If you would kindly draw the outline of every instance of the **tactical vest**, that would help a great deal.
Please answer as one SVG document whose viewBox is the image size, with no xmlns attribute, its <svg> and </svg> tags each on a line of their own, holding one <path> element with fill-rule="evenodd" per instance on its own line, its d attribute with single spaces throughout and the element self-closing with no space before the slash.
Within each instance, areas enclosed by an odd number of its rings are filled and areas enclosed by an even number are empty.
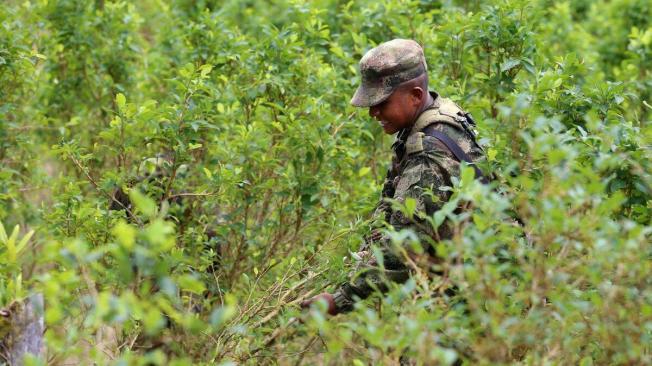
<svg viewBox="0 0 652 366">
<path fill-rule="evenodd" d="M 432 106 L 422 113 L 409 131 L 401 131 L 408 136 L 399 136 L 393 146 L 395 153 L 392 160 L 392 167 L 388 170 L 382 193 L 382 199 L 376 209 L 377 213 L 384 214 L 385 221 L 389 223 L 392 212 L 390 205 L 385 202 L 383 198 L 394 198 L 396 182 L 400 177 L 402 170 L 402 166 L 407 156 L 420 153 L 430 148 L 423 145 L 427 136 L 433 137 L 442 143 L 453 155 L 459 162 L 466 161 L 475 171 L 476 178 L 486 184 L 495 179 L 493 174 L 485 175 L 475 164 L 468 154 L 449 136 L 434 127 L 440 124 L 445 124 L 452 127 L 467 136 L 471 144 L 483 155 L 483 150 L 476 141 L 476 135 L 473 129 L 475 123 L 470 114 L 463 111 L 459 106 L 449 99 L 437 96 Z M 361 250 L 369 250 L 371 244 L 382 237 L 379 230 L 374 229 L 366 236 Z M 513 212 L 511 221 L 514 226 L 524 227 L 524 224 L 516 212 Z M 532 242 L 528 233 L 524 231 L 522 235 L 528 243 Z"/>
<path fill-rule="evenodd" d="M 475 171 L 476 178 L 481 180 L 485 184 L 489 183 L 489 179 L 485 176 L 472 160 L 454 140 L 444 133 L 434 128 L 436 124 L 441 123 L 449 125 L 457 129 L 462 131 L 479 151 L 483 151 L 476 140 L 476 135 L 473 129 L 475 123 L 470 114 L 465 112 L 456 104 L 449 99 L 437 97 L 432 107 L 423 112 L 416 121 L 406 142 L 406 155 L 420 152 L 424 150 L 423 143 L 424 136 L 431 136 L 443 143 L 459 162 L 463 161 L 469 164 Z"/>
<path fill-rule="evenodd" d="M 382 200 L 376 208 L 376 212 L 384 217 L 385 221 L 389 222 L 392 211 L 390 205 L 385 202 L 384 198 L 393 198 L 398 179 L 399 179 L 407 156 L 423 152 L 428 147 L 424 147 L 424 139 L 428 136 L 436 138 L 453 154 L 458 161 L 464 161 L 470 164 L 476 171 L 476 177 L 484 183 L 489 181 L 472 160 L 456 142 L 444 133 L 434 127 L 440 124 L 446 124 L 467 137 L 471 144 L 476 147 L 478 152 L 482 153 L 482 149 L 476 141 L 474 129 L 475 123 L 470 115 L 462 110 L 459 106 L 449 99 L 437 96 L 431 106 L 420 115 L 410 130 L 401 131 L 392 147 L 395 153 L 392 159 L 392 165 L 387 174 L 382 191 Z M 376 229 L 366 236 L 363 248 L 367 248 L 370 243 L 378 239 L 380 235 Z"/>
<path fill-rule="evenodd" d="M 444 133 L 434 128 L 439 124 L 445 124 L 459 131 L 467 137 L 473 146 L 477 147 L 481 153 L 482 149 L 477 142 L 474 130 L 475 124 L 470 114 L 465 112 L 455 103 L 447 98 L 442 98 L 438 96 L 430 107 L 422 113 L 409 131 L 401 131 L 408 134 L 403 143 L 400 135 L 393 147 L 395 154 L 392 160 L 392 168 L 388 171 L 383 193 L 383 198 L 393 198 L 395 182 L 400 176 L 401 166 L 407 156 L 424 152 L 424 140 L 426 136 L 431 136 L 442 142 L 445 147 L 454 155 L 457 160 L 466 162 L 473 167 L 476 173 L 476 177 L 484 183 L 490 182 L 472 160 L 456 142 Z M 392 186 L 387 186 L 389 181 Z"/>
</svg>

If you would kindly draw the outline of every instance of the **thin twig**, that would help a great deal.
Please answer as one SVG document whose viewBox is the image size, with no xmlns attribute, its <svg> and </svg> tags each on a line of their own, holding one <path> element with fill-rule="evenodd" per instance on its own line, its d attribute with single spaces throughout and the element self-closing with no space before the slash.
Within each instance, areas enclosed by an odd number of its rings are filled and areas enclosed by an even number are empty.
<svg viewBox="0 0 652 366">
<path fill-rule="evenodd" d="M 171 195 L 167 198 L 172 199 L 179 197 L 200 197 L 211 196 L 216 194 L 216 192 L 212 192 L 208 193 L 204 192 L 200 193 L 187 193 L 183 192 L 185 193 L 180 193 Z"/>
<path fill-rule="evenodd" d="M 263 349 L 267 348 L 272 345 L 281 334 L 283 332 L 298 322 L 298 318 L 292 318 L 286 325 L 285 327 L 280 327 L 274 330 L 270 335 L 266 337 L 263 346 L 253 349 L 249 356 L 253 356 Z"/>
<path fill-rule="evenodd" d="M 305 278 L 300 281 L 287 290 L 280 300 L 282 303 L 277 306 L 277 308 L 268 314 L 257 323 L 253 328 L 258 328 L 269 321 L 279 313 L 282 307 L 293 304 L 306 299 L 315 290 L 312 290 L 301 296 L 289 301 L 284 300 L 292 293 L 309 281 L 324 273 L 326 271 L 324 270 L 311 276 Z"/>
<path fill-rule="evenodd" d="M 30 191 L 39 190 L 47 188 L 48 187 L 41 186 L 37 186 L 39 187 L 29 187 L 19 188 L 19 192 L 25 192 Z"/>
<path fill-rule="evenodd" d="M 314 335 L 316 336 L 312 337 L 304 349 L 297 354 L 299 358 L 295 363 L 296 366 L 300 366 L 304 358 L 308 351 L 312 346 L 319 338 L 319 335 Z"/>
<path fill-rule="evenodd" d="M 88 171 L 72 154 L 67 154 L 79 170 L 85 175 L 87 179 L 96 190 L 121 206 L 129 215 L 131 217 L 135 218 L 138 224 L 142 227 L 142 221 L 127 207 L 123 203 L 118 200 L 112 195 L 102 190 L 99 186 L 91 176 Z"/>
<path fill-rule="evenodd" d="M 652 105 L 648 104 L 647 101 L 643 100 L 643 102 L 642 102 L 647 108 L 652 109 Z"/>
</svg>

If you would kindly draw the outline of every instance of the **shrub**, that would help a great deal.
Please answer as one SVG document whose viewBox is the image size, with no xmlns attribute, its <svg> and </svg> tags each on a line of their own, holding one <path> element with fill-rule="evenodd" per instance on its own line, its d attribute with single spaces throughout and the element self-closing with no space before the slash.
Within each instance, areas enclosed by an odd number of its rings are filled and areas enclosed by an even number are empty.
<svg viewBox="0 0 652 366">
<path fill-rule="evenodd" d="M 9 1 L 0 11 L 0 221 L 37 234 L 0 276 L 1 308 L 35 293 L 44 294 L 45 353 L 28 359 L 29 363 L 170 364 L 391 364 L 405 358 L 421 364 L 505 364 L 509 363 L 612 364 L 650 363 L 652 305 L 650 251 L 651 190 L 650 5 L 644 1 L 579 2 L 500 0 L 476 1 L 224 1 Z M 345 281 L 364 233 L 389 160 L 391 140 L 362 112 L 347 105 L 358 82 L 356 63 L 366 50 L 396 36 L 416 39 L 425 46 L 432 87 L 473 113 L 487 156 L 486 166 L 500 178 L 491 186 L 481 186 L 466 169 L 453 189 L 452 203 L 431 219 L 434 226 L 445 218 L 456 224 L 458 236 L 434 246 L 445 262 L 445 276 L 433 278 L 418 267 L 409 281 L 361 303 L 349 314 L 327 319 L 322 308 L 301 313 L 299 301 Z M 455 215 L 454 206 L 471 201 L 472 211 Z M 448 283 L 458 287 L 457 295 L 440 293 Z M 11 249 L 4 244 L 0 258 L 6 258 Z M 409 234 L 389 232 L 397 241 Z M 520 217 L 524 225 L 513 225 L 512 216 Z"/>
</svg>

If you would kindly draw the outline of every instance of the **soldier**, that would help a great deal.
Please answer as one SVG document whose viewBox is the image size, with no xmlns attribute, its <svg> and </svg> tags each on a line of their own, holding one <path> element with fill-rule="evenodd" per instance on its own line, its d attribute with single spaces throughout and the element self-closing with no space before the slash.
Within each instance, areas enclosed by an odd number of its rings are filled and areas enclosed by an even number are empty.
<svg viewBox="0 0 652 366">
<path fill-rule="evenodd" d="M 445 224 L 435 230 L 423 219 L 424 215 L 432 216 L 450 197 L 451 192 L 440 188 L 452 185 L 451 178 L 459 176 L 461 160 L 473 165 L 477 178 L 485 180 L 479 170 L 473 163 L 483 158 L 483 152 L 476 141 L 471 116 L 450 100 L 428 90 L 427 66 L 422 48 L 412 40 L 395 39 L 381 44 L 367 52 L 360 61 L 361 83 L 351 101 L 353 106 L 369 108 L 369 115 L 377 120 L 386 134 L 397 134 L 394 144 L 392 164 L 384 183 L 381 200 L 374 211 L 374 221 L 383 221 L 390 224 L 395 230 L 410 229 L 416 234 L 430 259 L 435 259 L 432 243 L 452 237 L 451 228 Z M 387 290 L 386 280 L 402 282 L 409 278 L 410 273 L 403 256 L 393 249 L 391 239 L 383 234 L 376 228 L 366 237 L 361 253 L 367 255 L 372 244 L 378 246 L 382 252 L 384 265 L 381 269 L 373 259 L 367 260 L 362 269 L 352 280 L 342 285 L 333 293 L 322 293 L 304 302 L 301 306 L 306 307 L 320 299 L 328 303 L 328 313 L 332 315 L 352 310 L 354 301 L 367 298 L 376 289 Z M 411 197 L 416 201 L 416 214 L 410 218 L 390 206 L 387 198 L 402 202 Z"/>
</svg>

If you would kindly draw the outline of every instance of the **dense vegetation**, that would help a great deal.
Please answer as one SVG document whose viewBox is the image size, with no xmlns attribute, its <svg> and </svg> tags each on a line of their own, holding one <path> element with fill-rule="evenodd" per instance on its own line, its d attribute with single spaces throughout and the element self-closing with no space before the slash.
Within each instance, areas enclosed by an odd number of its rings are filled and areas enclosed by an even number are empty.
<svg viewBox="0 0 652 366">
<path fill-rule="evenodd" d="M 470 364 L 652 364 L 652 227 L 652 5 L 649 0 L 315 1 L 274 0 L 220 1 L 5 0 L 0 8 L 0 220 L 7 231 L 0 229 L 0 308 L 8 309 L 34 294 L 44 294 L 45 351 L 27 359 L 29 364 L 220 364 L 394 364 L 402 355 L 419 364 L 449 364 L 459 359 Z M 453 201 L 431 219 L 436 226 L 446 217 L 457 225 L 457 236 L 435 248 L 446 261 L 444 277 L 434 278 L 418 267 L 411 281 L 361 303 L 353 313 L 328 318 L 321 307 L 302 314 L 297 303 L 309 296 L 332 288 L 346 279 L 381 188 L 392 141 L 367 114 L 348 105 L 359 79 L 356 62 L 373 45 L 397 37 L 414 39 L 424 45 L 432 89 L 458 102 L 475 116 L 489 168 L 499 177 L 494 187 L 482 186 L 467 169 L 454 189 Z M 439 294 L 446 283 L 460 289 L 455 297 Z M 471 201 L 474 209 L 456 215 L 455 206 Z M 389 233 L 410 246 L 409 234 Z M 0 336 L 10 331 L 10 320 L 3 321 Z M 513 225 L 509 218 L 518 215 L 525 225 Z"/>
</svg>

